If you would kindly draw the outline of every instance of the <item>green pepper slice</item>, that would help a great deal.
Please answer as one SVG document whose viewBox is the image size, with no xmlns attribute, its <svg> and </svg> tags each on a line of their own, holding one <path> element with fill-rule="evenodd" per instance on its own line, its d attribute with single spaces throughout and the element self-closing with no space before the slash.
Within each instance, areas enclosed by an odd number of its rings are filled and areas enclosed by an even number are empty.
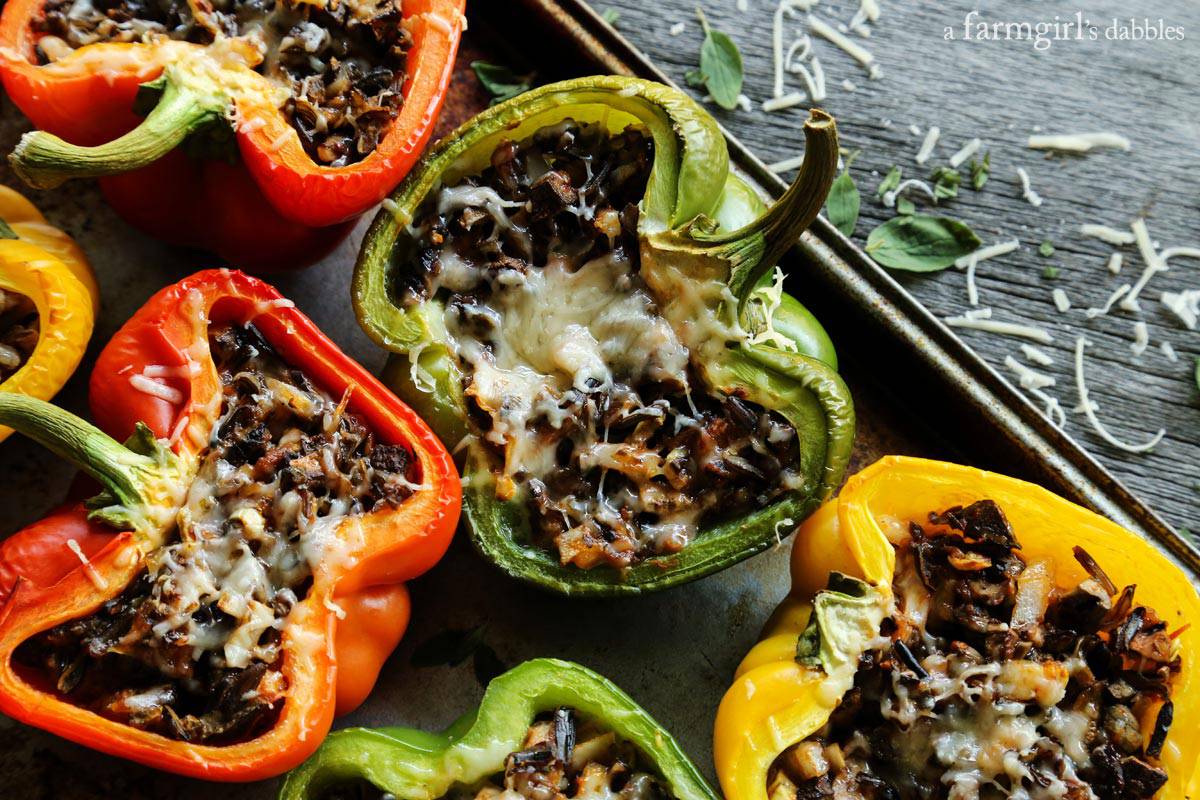
<svg viewBox="0 0 1200 800">
<path fill-rule="evenodd" d="M 364 781 L 400 800 L 437 800 L 457 787 L 472 787 L 503 770 L 508 756 L 522 749 L 527 730 L 540 714 L 565 707 L 601 725 L 638 749 L 639 758 L 670 791 L 674 800 L 717 800 L 717 796 L 671 735 L 629 696 L 609 680 L 579 664 L 553 659 L 537 659 L 526 662 L 491 680 L 479 706 L 439 734 L 404 728 L 348 729 L 331 734 L 309 760 L 286 776 L 278 800 L 319 800 L 341 788 Z"/>
<path fill-rule="evenodd" d="M 615 136 L 629 125 L 639 126 L 653 142 L 653 160 L 638 210 L 639 275 L 671 321 L 673 303 L 686 295 L 693 305 L 675 312 L 673 325 L 699 316 L 723 320 L 746 333 L 739 341 L 718 341 L 694 359 L 712 396 L 736 395 L 783 417 L 798 433 L 802 476 L 780 496 L 739 516 L 701 527 L 698 535 L 678 552 L 650 557 L 625 568 L 564 566 L 550 551 L 533 545 L 529 511 L 523 496 L 500 499 L 487 451 L 472 443 L 464 456 L 464 518 L 477 549 L 509 575 L 563 594 L 616 595 L 658 590 L 716 572 L 768 547 L 795 527 L 840 485 L 853 441 L 854 417 L 850 393 L 836 372 L 836 354 L 820 323 L 797 301 L 784 293 L 771 269 L 818 214 L 837 169 L 837 134 L 832 118 L 816 110 L 806 125 L 806 156 L 796 181 L 769 209 L 748 185 L 731 172 L 725 141 L 715 120 L 688 96 L 663 84 L 605 75 L 543 86 L 485 111 L 434 146 L 385 205 L 368 232 L 355 269 L 352 298 L 361 325 L 371 338 L 392 353 L 384 379 L 425 418 L 451 448 L 471 434 L 467 401 L 453 338 L 444 321 L 445 305 L 435 294 L 416 303 L 404 300 L 401 292 L 422 274 L 414 256 L 418 234 L 412 226 L 424 204 L 439 191 L 483 171 L 500 145 L 524 140 L 561 121 L 600 123 Z"/>
</svg>

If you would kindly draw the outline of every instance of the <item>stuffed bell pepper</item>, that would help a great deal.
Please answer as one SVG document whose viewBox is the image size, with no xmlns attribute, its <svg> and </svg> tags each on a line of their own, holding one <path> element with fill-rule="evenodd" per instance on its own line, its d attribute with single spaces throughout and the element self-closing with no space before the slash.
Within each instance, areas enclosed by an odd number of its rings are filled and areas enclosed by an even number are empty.
<svg viewBox="0 0 1200 800">
<path fill-rule="evenodd" d="M 91 334 L 98 305 L 98 294 L 94 276 L 83 253 L 66 233 L 49 225 L 34 205 L 14 190 L 0 185 L 0 392 L 18 393 L 42 399 L 52 398 L 72 375 L 83 356 Z M 0 425 L 0 442 L 12 433 L 11 429 Z"/>
<path fill-rule="evenodd" d="M 741 666 L 717 713 L 714 747 L 718 774 L 727 800 L 806 800 L 810 798 L 1056 798 L 1104 800 L 1155 798 L 1178 800 L 1200 796 L 1200 629 L 1200 601 L 1193 581 L 1148 542 L 1102 517 L 1031 484 L 964 466 L 889 456 L 850 479 L 838 497 L 813 514 L 797 534 L 792 555 L 793 589 Z"/>
<path fill-rule="evenodd" d="M 386 379 L 464 459 L 464 517 L 482 554 L 512 576 L 567 594 L 617 594 L 660 589 L 714 572 L 761 550 L 786 535 L 840 483 L 853 437 L 853 409 L 827 335 L 805 308 L 785 293 L 775 263 L 817 215 L 836 170 L 838 151 L 834 120 L 818 111 L 808 123 L 806 157 L 795 185 L 770 209 L 729 169 L 726 145 L 715 121 L 686 95 L 660 84 L 622 77 L 591 77 L 545 86 L 487 110 L 434 147 L 387 202 L 367 236 L 355 272 L 353 295 L 359 320 L 369 335 L 393 353 Z"/>
<path fill-rule="evenodd" d="M 279 800 L 438 800 L 442 798 L 558 800 L 717 800 L 716 795 L 670 734 L 624 692 L 605 678 L 576 663 L 536 658 L 492 679 L 477 710 L 466 714 L 440 735 L 405 728 L 351 729 L 333 733 L 311 759 L 286 777 Z"/>
<path fill-rule="evenodd" d="M 99 177 L 107 199 L 127 221 L 168 242 L 205 248 L 245 268 L 276 270 L 300 267 L 318 260 L 348 232 L 354 218 L 379 202 L 411 168 L 430 136 L 445 95 L 462 29 L 464 0 L 227 0 L 221 3 L 45 0 L 8 0 L 0 18 L 0 71 L 8 97 L 42 130 L 25 135 L 10 158 L 16 172 L 31 185 L 46 189 L 73 177 Z"/>
<path fill-rule="evenodd" d="M 404 582 L 428 570 L 446 550 L 459 516 L 459 479 L 449 455 L 421 421 L 272 288 L 239 272 L 202 272 L 158 293 L 115 335 L 100 356 L 91 380 L 91 404 L 101 430 L 43 401 L 0 392 L 0 421 L 46 445 L 98 480 L 104 491 L 85 504 L 69 505 L 0 543 L 0 712 L 92 748 L 169 771 L 214 780 L 251 780 L 276 775 L 300 763 L 319 745 L 336 713 L 348 712 L 363 700 L 408 623 L 409 603 Z"/>
</svg>

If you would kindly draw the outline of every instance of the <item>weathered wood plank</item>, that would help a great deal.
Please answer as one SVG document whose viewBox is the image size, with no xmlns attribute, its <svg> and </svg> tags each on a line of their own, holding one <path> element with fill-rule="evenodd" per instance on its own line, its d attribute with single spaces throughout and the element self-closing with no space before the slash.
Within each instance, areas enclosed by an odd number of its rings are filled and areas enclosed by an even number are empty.
<svg viewBox="0 0 1200 800">
<path fill-rule="evenodd" d="M 992 157 L 992 179 L 982 192 L 963 190 L 941 212 L 969 222 L 986 242 L 1020 238 L 1021 251 L 978 266 L 980 305 L 993 307 L 997 318 L 1036 324 L 1054 331 L 1053 367 L 1036 367 L 1058 380 L 1052 391 L 1068 411 L 1068 431 L 1178 527 L 1200 528 L 1200 394 L 1191 378 L 1200 349 L 1200 332 L 1188 331 L 1157 302 L 1161 291 L 1200 287 L 1200 261 L 1179 259 L 1144 290 L 1141 314 L 1116 309 L 1108 316 L 1088 320 L 1083 309 L 1101 304 L 1122 283 L 1134 283 L 1144 266 L 1135 246 L 1121 248 L 1126 264 L 1118 277 L 1104 268 L 1112 246 L 1078 234 L 1079 224 L 1092 221 L 1122 228 L 1141 215 L 1161 246 L 1200 245 L 1200 199 L 1194 177 L 1200 162 L 1200 103 L 1194 66 L 1200 54 L 1200 5 L 1165 5 L 1143 1 L 1090 3 L 1085 16 L 1103 29 L 1114 18 L 1149 18 L 1185 28 L 1187 39 L 1171 42 L 1077 41 L 1056 42 L 1043 51 L 1026 41 L 961 41 L 963 18 L 978 3 L 881 3 L 883 13 L 870 38 L 850 37 L 873 53 L 884 75 L 872 81 L 858 64 L 829 42 L 814 38 L 814 48 L 826 72 L 829 97 L 823 106 L 837 117 L 845 148 L 862 151 L 850 169 L 865 199 L 855 241 L 894 213 L 872 199 L 880 178 L 895 164 L 909 177 L 925 177 L 971 138 L 979 136 Z M 743 13 L 735 0 L 705 0 L 702 7 L 711 23 L 736 39 L 746 62 L 746 93 L 755 104 L 752 112 L 713 110 L 720 120 L 769 164 L 800 153 L 805 105 L 769 115 L 760 109 L 773 88 L 772 0 L 749 0 Z M 591 0 L 598 9 L 618 9 L 617 29 L 680 82 L 697 63 L 702 35 L 693 0 Z M 1102 420 L 1120 439 L 1138 443 L 1162 426 L 1169 433 L 1152 454 L 1130 455 L 1105 444 L 1072 409 L 1076 404 L 1072 349 L 1079 333 L 1093 342 L 1086 355 L 1088 383 Z M 1130 153 L 1103 149 L 1084 156 L 1046 156 L 1025 146 L 1029 134 L 1116 130 L 1134 141 Z M 937 275 L 901 276 L 901 283 L 937 314 L 948 317 L 967 309 L 964 274 L 950 270 Z M 993 2 L 980 18 L 1016 22 L 1074 18 L 1075 7 Z M 966 330 L 961 335 L 1001 372 L 1006 355 L 1020 357 L 1019 340 Z M 908 126 L 940 126 L 940 142 L 924 168 L 914 162 L 922 140 Z M 832 24 L 849 21 L 859 4 L 821 0 L 813 12 Z M 1130 350 L 1135 320 L 1147 322 L 1152 347 L 1138 360 Z M 1037 209 L 1023 199 L 1016 167 L 1025 167 L 1045 204 Z M 1075 307 L 1060 315 L 1050 297 L 1054 287 L 1064 288 Z M 784 46 L 808 26 L 800 15 L 784 25 Z M 1171 364 L 1158 348 L 1164 339 L 1174 345 L 1180 360 Z M 1057 253 L 1045 259 L 1036 250 L 1044 238 L 1053 241 Z M 787 75 L 787 91 L 804 90 L 799 76 Z M 1055 281 L 1041 276 L 1047 264 L 1061 270 Z M 953 26 L 957 41 L 944 41 L 945 26 Z M 681 21 L 686 29 L 677 36 L 669 31 Z M 858 88 L 849 92 L 840 85 L 846 78 Z"/>
</svg>

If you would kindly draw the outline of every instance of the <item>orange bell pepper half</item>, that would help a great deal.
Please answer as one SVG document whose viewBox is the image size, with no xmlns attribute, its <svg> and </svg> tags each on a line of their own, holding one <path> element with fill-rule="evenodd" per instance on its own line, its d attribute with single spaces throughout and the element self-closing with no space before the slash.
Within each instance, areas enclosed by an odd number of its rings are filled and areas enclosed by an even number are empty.
<svg viewBox="0 0 1200 800">
<path fill-rule="evenodd" d="M 164 770 L 212 780 L 249 781 L 277 775 L 299 764 L 321 743 L 335 715 L 350 711 L 368 695 L 383 663 L 401 638 L 410 615 L 405 582 L 430 569 L 446 551 L 459 517 L 460 481 L 450 456 L 424 422 L 267 284 L 236 271 L 201 272 L 159 292 L 115 335 L 100 356 L 90 383 L 92 411 L 101 431 L 41 400 L 0 395 L 0 420 L 71 459 L 105 486 L 104 498 L 65 507 L 0 543 L 0 712 L 95 749 Z M 279 671 L 285 682 L 281 708 L 267 729 L 227 744 L 190 742 L 134 726 L 78 705 L 13 653 L 38 633 L 90 615 L 124 592 L 147 568 L 147 560 L 170 535 L 222 411 L 222 382 L 209 349 L 209 326 L 230 323 L 253 326 L 284 362 L 333 397 L 344 397 L 345 409 L 382 443 L 407 449 L 419 480 L 401 501 L 376 504 L 370 511 L 338 517 L 321 538 L 319 561 L 311 558 L 311 584 L 283 618 Z M 131 378 L 149 372 L 162 390 L 146 394 Z M 111 439 L 132 436 L 125 447 Z"/>
</svg>

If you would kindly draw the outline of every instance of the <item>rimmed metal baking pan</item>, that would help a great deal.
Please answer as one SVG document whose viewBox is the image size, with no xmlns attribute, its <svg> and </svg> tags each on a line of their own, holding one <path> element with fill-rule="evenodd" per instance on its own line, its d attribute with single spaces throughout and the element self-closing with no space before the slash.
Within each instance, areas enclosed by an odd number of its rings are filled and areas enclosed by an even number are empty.
<svg viewBox="0 0 1200 800">
<path fill-rule="evenodd" d="M 335 724 L 443 727 L 477 702 L 482 690 L 469 665 L 418 669 L 409 663 L 415 647 L 439 631 L 485 626 L 484 639 L 508 665 L 536 656 L 567 657 L 591 666 L 617 681 L 667 726 L 711 779 L 711 721 L 734 668 L 787 588 L 787 544 L 705 580 L 645 598 L 570 601 L 515 584 L 481 561 L 460 536 L 440 565 L 412 585 L 414 613 L 409 633 L 381 675 L 376 691 L 362 708 Z M 883 271 L 821 219 L 789 255 L 790 289 L 826 324 L 840 351 L 844 374 L 855 395 L 860 421 L 853 470 L 889 452 L 955 459 L 1031 479 L 1091 507 L 1158 543 L 1194 575 L 1200 575 L 1200 554 L 1039 412 Z M 668 81 L 662 73 L 579 0 L 474 0 L 451 94 L 439 128 L 443 134 L 486 105 L 488 98 L 471 75 L 469 61 L 481 59 L 533 67 L 542 81 L 606 71 Z M 113 759 L 0 718 L 0 796 L 74 800 L 118 796 L 134 800 L 210 800 L 264 800 L 275 796 L 275 781 L 225 787 L 171 776 Z M 53 222 L 65 225 L 95 260 L 106 298 L 91 357 L 112 331 L 156 289 L 212 261 L 148 241 L 122 227 L 94 189 L 74 188 L 35 196 Z M 314 270 L 273 281 L 347 350 L 370 366 L 381 366 L 383 358 L 356 328 L 346 286 L 360 232 Z M 0 453 L 0 507 L 17 510 L 0 522 L 1 535 L 42 514 L 62 496 L 70 470 L 26 443 L 11 439 Z M 785 186 L 736 140 L 729 139 L 733 164 L 766 194 L 779 194 Z M 90 357 L 59 400 L 82 411 Z M 10 148 L 22 128 L 9 104 L 0 123 L 0 147 Z"/>
</svg>

